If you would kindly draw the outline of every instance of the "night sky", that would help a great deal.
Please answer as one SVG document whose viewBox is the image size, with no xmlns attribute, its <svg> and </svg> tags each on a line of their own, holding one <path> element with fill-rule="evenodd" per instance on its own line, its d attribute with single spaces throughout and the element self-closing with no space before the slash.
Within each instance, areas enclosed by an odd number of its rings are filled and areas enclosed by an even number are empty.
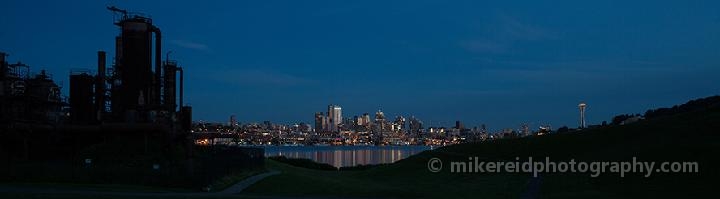
<svg viewBox="0 0 720 199">
<path fill-rule="evenodd" d="M 125 9 L 149 14 L 163 33 L 163 53 L 172 50 L 171 59 L 177 59 L 186 72 L 186 102 L 193 106 L 194 120 L 225 121 L 234 113 L 244 123 L 268 120 L 279 123 L 312 122 L 314 112 L 327 110 L 327 104 L 340 104 L 346 117 L 382 109 L 389 117 L 414 115 L 424 121 L 427 126 L 452 126 L 457 119 L 470 127 L 485 123 L 490 129 L 517 128 L 522 124 L 578 127 L 578 102 L 588 103 L 587 116 L 589 124 L 596 124 L 622 113 L 641 113 L 650 108 L 675 105 L 691 99 L 720 94 L 720 1 L 511 1 L 297 1 L 169 1 L 165 2 L 127 1 L 51 1 L 13 0 L 3 2 L 0 8 L 0 51 L 10 53 L 9 61 L 29 63 L 35 72 L 45 68 L 65 87 L 62 94 L 67 95 L 69 70 L 77 68 L 96 69 L 96 50 L 106 50 L 110 59 L 114 53 L 114 37 L 119 33 L 106 6 L 113 5 Z"/>
</svg>

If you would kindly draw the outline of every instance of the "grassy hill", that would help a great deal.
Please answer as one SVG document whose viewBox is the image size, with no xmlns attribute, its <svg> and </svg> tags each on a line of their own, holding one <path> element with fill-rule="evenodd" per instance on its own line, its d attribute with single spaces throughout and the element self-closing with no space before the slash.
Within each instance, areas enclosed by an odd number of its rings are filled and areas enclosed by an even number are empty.
<svg viewBox="0 0 720 199">
<path fill-rule="evenodd" d="M 621 197 L 694 197 L 710 195 L 720 176 L 720 108 L 713 107 L 658 117 L 627 125 L 602 127 L 573 133 L 455 145 L 421 153 L 393 164 L 362 171 L 322 171 L 296 167 L 268 160 L 270 169 L 282 170 L 282 174 L 267 179 L 249 188 L 246 192 L 252 195 L 291 196 L 319 196 L 427 198 L 501 198 L 525 196 L 554 197 L 589 197 L 594 198 Z M 431 158 L 440 158 L 447 169 L 451 160 L 466 161 L 471 155 L 489 161 L 514 161 L 515 157 L 541 159 L 549 156 L 554 162 L 572 160 L 579 161 L 631 161 L 634 156 L 640 161 L 666 162 L 671 161 L 693 161 L 699 164 L 699 173 L 655 173 L 647 178 L 639 174 L 630 174 L 622 178 L 616 173 L 604 173 L 593 179 L 589 173 L 545 173 L 535 180 L 528 174 L 506 173 L 451 173 L 446 169 L 438 173 L 428 172 L 427 161 Z M 540 190 L 532 193 L 532 187 Z"/>
</svg>

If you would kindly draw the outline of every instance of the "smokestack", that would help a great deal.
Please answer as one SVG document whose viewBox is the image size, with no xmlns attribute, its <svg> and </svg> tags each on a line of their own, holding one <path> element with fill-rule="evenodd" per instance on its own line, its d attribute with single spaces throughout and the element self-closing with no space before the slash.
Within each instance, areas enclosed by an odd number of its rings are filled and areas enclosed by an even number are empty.
<svg viewBox="0 0 720 199">
<path fill-rule="evenodd" d="M 95 102 L 97 109 L 97 120 L 102 122 L 102 116 L 105 110 L 105 90 L 106 58 L 106 51 L 98 51 L 97 55 L 98 57 L 98 62 L 97 66 L 98 66 L 96 79 L 95 92 Z"/>
<path fill-rule="evenodd" d="M 184 95 L 183 97 L 184 87 L 184 73 L 182 68 L 180 67 L 176 68 L 179 70 L 180 74 L 180 81 L 179 102 L 179 106 L 182 107 L 184 106 L 183 101 Z"/>
<path fill-rule="evenodd" d="M 0 66 L 4 66 L 5 62 L 5 58 L 7 54 L 3 52 L 0 52 Z"/>
<path fill-rule="evenodd" d="M 162 71 L 164 71 L 163 76 L 163 83 L 162 85 L 164 89 L 163 92 L 163 105 L 168 108 L 169 112 L 177 112 L 177 106 L 176 108 L 177 102 L 177 67 L 175 62 L 166 61 Z"/>
<path fill-rule="evenodd" d="M 161 64 L 161 54 L 162 56 L 161 47 L 161 32 L 159 28 L 155 27 L 153 27 L 153 31 L 155 34 L 155 84 L 156 82 L 155 89 L 155 96 L 151 96 L 149 97 L 154 98 L 154 100 L 157 104 L 161 104 L 160 98 L 161 94 L 161 81 L 162 83 L 161 74 L 162 69 Z"/>
<path fill-rule="evenodd" d="M 6 74 L 7 68 L 5 65 L 5 59 L 7 55 L 6 53 L 2 52 L 0 52 L 0 78 L 4 78 Z M 1 96 L 3 94 L 1 90 L 0 93 Z"/>
<path fill-rule="evenodd" d="M 117 36 L 115 40 L 116 40 L 115 53 L 115 63 L 119 63 L 119 60 L 121 60 L 123 56 L 122 55 L 122 38 L 121 36 Z"/>
</svg>

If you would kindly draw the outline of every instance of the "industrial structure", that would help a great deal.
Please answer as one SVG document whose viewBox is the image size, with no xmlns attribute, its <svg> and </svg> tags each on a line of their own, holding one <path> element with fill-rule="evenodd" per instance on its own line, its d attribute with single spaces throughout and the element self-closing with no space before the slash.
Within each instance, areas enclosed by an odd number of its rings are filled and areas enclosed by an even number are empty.
<svg viewBox="0 0 720 199">
<path fill-rule="evenodd" d="M 43 70 L 38 74 L 31 74 L 29 65 L 19 62 L 11 64 L 7 61 L 8 54 L 0 51 L 0 123 L 4 126 L 10 123 L 6 121 L 16 121 L 28 123 L 38 123 L 43 124 L 60 122 L 63 117 L 62 107 L 64 106 L 60 93 L 61 88 L 52 80 L 50 75 Z"/>
<path fill-rule="evenodd" d="M 166 58 L 162 60 L 162 41 L 160 28 L 154 25 L 151 18 L 114 7 L 108 7 L 114 14 L 114 24 L 119 27 L 119 34 L 115 38 L 115 54 L 108 66 L 108 54 L 104 51 L 97 51 L 97 70 L 75 69 L 69 71 L 69 97 L 61 96 L 61 84 L 57 84 L 45 70 L 38 73 L 31 73 L 30 66 L 20 62 L 14 63 L 8 62 L 8 53 L 0 52 L 0 138 L 0 181 L 16 181 L 22 179 L 57 179 L 63 181 L 88 183 L 105 181 L 143 184 L 197 186 L 223 175 L 232 169 L 262 166 L 262 150 L 241 149 L 252 155 L 234 153 L 232 157 L 195 155 L 211 149 L 193 147 L 191 132 L 191 107 L 183 105 L 184 70 L 177 62 Z M 167 172 L 158 170 L 167 167 Z"/>
<path fill-rule="evenodd" d="M 141 137 L 147 141 L 149 136 L 157 138 L 164 137 L 160 142 L 141 142 L 145 151 L 155 146 L 169 147 L 187 142 L 186 137 L 191 127 L 191 107 L 183 105 L 184 70 L 166 55 L 166 59 L 161 61 L 161 33 L 159 28 L 152 23 L 152 19 L 144 16 L 113 7 L 107 7 L 115 15 L 114 24 L 120 28 L 119 35 L 115 37 L 115 54 L 111 67 L 107 67 L 107 52 L 97 51 L 97 72 L 85 69 L 71 70 L 69 76 L 69 98 L 61 96 L 61 87 L 53 81 L 51 75 L 43 70 L 38 74 L 31 73 L 30 66 L 21 62 L 11 63 L 7 61 L 8 54 L 0 51 L 0 133 L 5 136 L 24 140 L 21 146 L 4 145 L 9 151 L 20 150 L 27 160 L 29 149 L 45 150 L 54 144 L 65 147 L 69 144 L 57 138 L 52 140 L 34 139 L 38 137 L 59 136 L 63 139 L 69 139 L 78 144 L 78 148 L 94 144 L 99 140 L 122 139 L 126 137 Z M 31 147 L 35 141 L 45 144 L 36 144 L 43 147 Z"/>
<path fill-rule="evenodd" d="M 152 24 L 152 19 L 138 14 L 131 14 L 127 11 L 113 7 L 107 8 L 118 16 L 114 24 L 120 28 L 120 35 L 115 38 L 116 42 L 114 64 L 110 71 L 106 67 L 106 53 L 102 51 L 98 52 L 98 64 L 97 73 L 94 78 L 87 78 L 88 74 L 71 74 L 71 95 L 71 105 L 74 97 L 83 98 L 76 103 L 81 110 L 73 111 L 92 115 L 96 117 L 78 117 L 74 122 L 89 123 L 104 122 L 137 123 L 153 123 L 174 124 L 178 121 L 188 122 L 190 118 L 191 108 L 183 106 L 183 71 L 176 62 L 168 59 L 162 62 L 162 42 L 160 29 Z M 94 100 L 86 100 L 89 94 L 94 96 Z M 179 98 L 175 92 L 179 90 Z M 189 127 L 189 123 L 181 126 Z M 94 86 L 94 89 L 86 89 Z M 74 88 L 79 92 L 73 92 Z M 178 111 L 178 105 L 182 106 Z M 178 82 L 178 72 L 180 77 Z M 178 83 L 180 88 L 176 88 Z"/>
<path fill-rule="evenodd" d="M 175 129 L 190 129 L 191 107 L 183 106 L 183 69 L 174 61 L 168 59 L 162 60 L 162 42 L 160 29 L 152 23 L 152 19 L 144 16 L 113 7 L 107 8 L 115 14 L 114 24 L 120 28 L 120 34 L 116 37 L 115 54 L 111 67 L 107 67 L 107 55 L 105 51 L 97 52 L 97 72 L 93 74 L 90 70 L 71 70 L 69 77 L 69 101 L 61 97 L 61 89 L 44 70 L 37 74 L 31 75 L 29 65 L 19 62 L 10 64 L 7 60 L 8 54 L 0 51 L 0 124 L 9 125 L 15 123 L 57 125 L 63 124 L 82 125 L 119 124 L 136 124 L 141 123 L 165 125 Z"/>
<path fill-rule="evenodd" d="M 213 135 L 192 134 L 192 110 L 190 106 L 183 106 L 184 72 L 177 62 L 169 59 L 169 52 L 162 61 L 162 40 L 160 28 L 154 25 L 151 18 L 114 7 L 107 7 L 114 15 L 113 23 L 119 28 L 119 35 L 115 37 L 115 50 L 109 66 L 106 51 L 97 51 L 97 71 L 71 69 L 69 76 L 69 98 L 62 97 L 60 88 L 44 70 L 37 74 L 31 74 L 29 66 L 20 62 L 11 65 L 7 60 L 8 54 L 0 51 L 0 138 L 0 182 L 7 181 L 15 182 L 19 179 L 56 179 L 69 182 L 93 183 L 100 182 L 158 185 L 189 186 L 206 186 L 219 178 L 235 171 L 263 166 L 263 149 L 253 148 L 234 148 L 230 149 L 208 146 L 197 146 L 193 144 L 196 139 L 207 139 L 202 137 Z M 231 124 L 238 125 L 233 115 Z"/>
</svg>

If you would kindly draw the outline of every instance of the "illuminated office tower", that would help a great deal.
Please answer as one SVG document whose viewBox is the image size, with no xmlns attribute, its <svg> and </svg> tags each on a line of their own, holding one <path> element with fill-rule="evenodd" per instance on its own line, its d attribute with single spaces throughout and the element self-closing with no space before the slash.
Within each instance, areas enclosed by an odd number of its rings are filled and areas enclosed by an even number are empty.
<svg viewBox="0 0 720 199">
<path fill-rule="evenodd" d="M 339 105 L 330 105 L 328 107 L 328 117 L 329 119 L 328 130 L 332 132 L 336 132 L 339 131 L 338 125 L 342 123 L 342 109 Z"/>
</svg>

